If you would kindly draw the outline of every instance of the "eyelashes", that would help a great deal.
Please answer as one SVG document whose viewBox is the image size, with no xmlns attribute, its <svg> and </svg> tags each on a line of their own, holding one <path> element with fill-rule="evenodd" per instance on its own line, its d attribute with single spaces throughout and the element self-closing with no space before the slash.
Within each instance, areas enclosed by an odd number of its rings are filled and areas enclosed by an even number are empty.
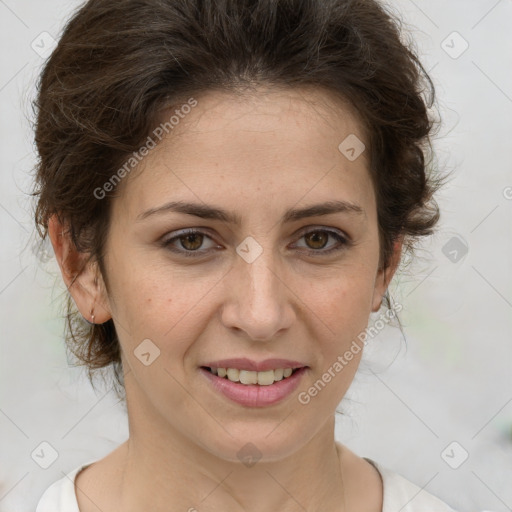
<svg viewBox="0 0 512 512">
<path fill-rule="evenodd" d="M 180 232 L 176 235 L 163 241 L 162 246 L 166 249 L 178 255 L 190 258 L 198 258 L 210 254 L 219 247 L 204 250 L 188 249 L 183 246 L 183 242 L 188 243 L 193 242 L 199 239 L 199 246 L 202 246 L 204 238 L 213 241 L 212 237 L 206 232 L 196 229 L 188 229 Z M 352 245 L 351 239 L 335 231 L 324 228 L 317 228 L 302 233 L 299 239 L 300 240 L 314 234 L 323 234 L 327 235 L 327 240 L 330 236 L 337 242 L 334 246 L 328 249 L 321 248 L 317 249 L 313 249 L 307 248 L 299 251 L 309 255 L 319 257 L 328 255 L 345 250 Z M 181 241 L 181 248 L 174 247 L 175 243 Z"/>
</svg>

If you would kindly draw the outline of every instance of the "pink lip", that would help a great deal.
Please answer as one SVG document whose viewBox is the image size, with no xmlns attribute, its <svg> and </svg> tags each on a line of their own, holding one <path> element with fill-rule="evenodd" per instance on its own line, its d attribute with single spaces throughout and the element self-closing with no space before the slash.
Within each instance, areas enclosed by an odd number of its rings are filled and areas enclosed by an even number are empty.
<svg viewBox="0 0 512 512">
<path fill-rule="evenodd" d="M 301 379 L 308 368 L 302 367 L 287 378 L 268 386 L 260 385 L 247 385 L 233 382 L 226 378 L 222 378 L 215 375 L 206 369 L 200 368 L 201 374 L 205 376 L 213 386 L 214 389 L 218 391 L 231 400 L 247 407 L 265 407 L 279 402 L 291 394 L 299 385 Z"/>
<path fill-rule="evenodd" d="M 203 364 L 202 366 L 206 366 L 212 368 L 230 368 L 242 370 L 255 371 L 259 372 L 276 369 L 297 368 L 301 368 L 308 365 L 306 365 L 300 362 L 283 359 L 269 359 L 259 362 L 253 361 L 246 358 L 234 358 L 230 359 L 225 359 Z"/>
</svg>

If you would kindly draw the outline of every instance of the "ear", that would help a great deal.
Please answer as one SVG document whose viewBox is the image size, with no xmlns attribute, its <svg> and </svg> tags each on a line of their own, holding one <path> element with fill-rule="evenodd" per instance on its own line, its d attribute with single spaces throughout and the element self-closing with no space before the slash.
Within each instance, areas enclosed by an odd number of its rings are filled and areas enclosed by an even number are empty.
<svg viewBox="0 0 512 512">
<path fill-rule="evenodd" d="M 399 265 L 401 258 L 403 242 L 403 236 L 395 241 L 393 245 L 393 251 L 390 259 L 389 264 L 386 268 L 382 268 L 378 271 L 375 283 L 373 300 L 372 303 L 372 312 L 378 312 L 382 304 L 383 298 L 390 283 Z"/>
<path fill-rule="evenodd" d="M 79 252 L 70 238 L 67 227 L 63 225 L 56 214 L 49 219 L 48 232 L 64 281 L 74 301 L 83 317 L 87 320 L 100 325 L 112 318 L 108 303 L 108 299 L 105 285 L 97 264 L 88 262 L 88 254 Z"/>
</svg>

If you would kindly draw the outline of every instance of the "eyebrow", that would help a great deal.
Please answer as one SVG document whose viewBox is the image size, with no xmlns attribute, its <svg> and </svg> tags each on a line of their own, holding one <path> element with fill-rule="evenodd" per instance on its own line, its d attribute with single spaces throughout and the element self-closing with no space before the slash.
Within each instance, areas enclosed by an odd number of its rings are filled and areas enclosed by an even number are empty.
<svg viewBox="0 0 512 512">
<path fill-rule="evenodd" d="M 210 205 L 180 201 L 172 201 L 158 207 L 147 210 L 138 215 L 136 221 L 139 222 L 153 215 L 172 212 L 181 213 L 205 219 L 217 220 L 240 226 L 242 222 L 241 216 L 233 212 L 229 212 L 221 208 Z M 288 223 L 310 217 L 328 215 L 337 213 L 364 214 L 364 209 L 359 205 L 346 201 L 327 201 L 329 202 L 321 203 L 298 209 L 289 209 L 283 214 L 282 223 Z"/>
</svg>

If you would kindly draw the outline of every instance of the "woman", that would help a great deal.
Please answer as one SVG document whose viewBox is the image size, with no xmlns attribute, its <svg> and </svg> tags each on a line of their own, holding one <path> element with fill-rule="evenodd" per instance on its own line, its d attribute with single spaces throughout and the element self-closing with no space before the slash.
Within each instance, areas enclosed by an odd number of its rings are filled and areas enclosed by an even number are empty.
<svg viewBox="0 0 512 512">
<path fill-rule="evenodd" d="M 449 506 L 392 471 L 334 441 L 335 411 L 354 378 L 362 353 L 370 313 L 391 305 L 387 289 L 405 251 L 420 237 L 431 233 L 440 215 L 432 197 L 441 182 L 427 170 L 434 88 L 413 51 L 401 42 L 398 24 L 375 0 L 216 0 L 90 0 L 72 17 L 41 76 L 37 101 L 36 141 L 39 154 L 36 222 L 43 238 L 49 235 L 71 298 L 68 305 L 69 345 L 91 372 L 111 364 L 126 399 L 130 437 L 105 458 L 85 463 L 51 486 L 41 498 L 36 512 L 111 510 L 256 511 L 451 511 Z"/>
</svg>

